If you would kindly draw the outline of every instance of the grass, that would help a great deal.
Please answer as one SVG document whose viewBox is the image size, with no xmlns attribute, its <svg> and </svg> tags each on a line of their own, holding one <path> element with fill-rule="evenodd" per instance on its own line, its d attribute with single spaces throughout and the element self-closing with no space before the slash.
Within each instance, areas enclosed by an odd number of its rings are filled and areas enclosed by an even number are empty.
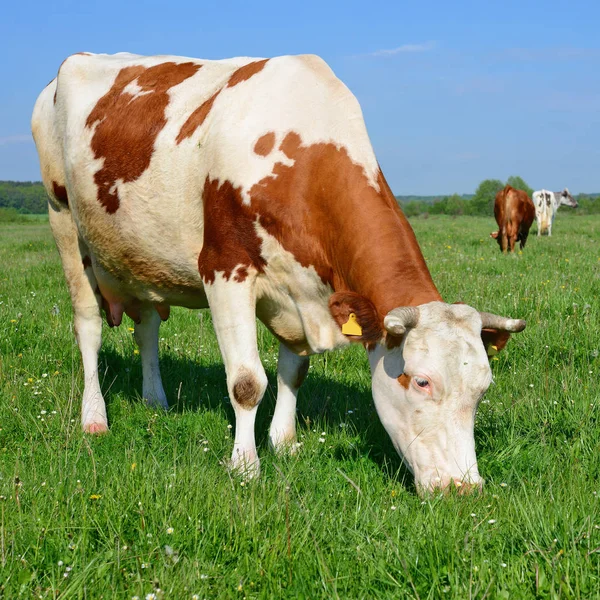
<svg viewBox="0 0 600 600">
<path fill-rule="evenodd" d="M 271 382 L 258 414 L 257 435 L 263 470 L 261 479 L 247 484 L 231 478 L 221 462 L 231 454 L 233 414 L 227 397 L 224 372 L 208 313 L 176 309 L 161 329 L 161 367 L 171 410 L 163 415 L 147 408 L 141 399 L 141 365 L 128 321 L 116 330 L 105 329 L 101 359 L 102 381 L 112 432 L 102 437 L 83 436 L 78 423 L 84 376 L 74 339 L 70 304 L 57 253 L 46 222 L 0 225 L 0 598 L 143 598 L 150 593 L 165 598 L 422 598 L 600 598 L 600 391 L 597 378 L 600 371 L 600 216 L 578 217 L 559 214 L 552 239 L 531 237 L 522 256 L 502 256 L 490 235 L 493 219 L 432 217 L 412 221 L 436 283 L 447 301 L 463 301 L 484 310 L 527 319 L 529 327 L 492 361 L 495 381 L 480 407 L 475 432 L 480 471 L 488 482 L 481 496 L 418 498 L 374 411 L 366 356 L 360 347 L 313 358 L 309 376 L 301 391 L 298 416 L 301 451 L 292 459 L 271 454 L 265 440 L 274 405 L 277 344 L 266 330 L 260 329 L 260 349 Z"/>
</svg>

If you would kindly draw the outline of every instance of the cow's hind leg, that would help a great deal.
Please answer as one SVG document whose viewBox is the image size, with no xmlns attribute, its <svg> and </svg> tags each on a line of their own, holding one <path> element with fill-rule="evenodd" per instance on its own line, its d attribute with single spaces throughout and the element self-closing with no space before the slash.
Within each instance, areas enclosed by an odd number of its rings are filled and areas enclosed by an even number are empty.
<svg viewBox="0 0 600 600">
<path fill-rule="evenodd" d="M 147 401 L 148 405 L 154 407 L 168 409 L 168 403 L 161 379 L 158 354 L 158 333 L 161 320 L 153 306 L 145 306 L 140 313 L 140 322 L 135 324 L 134 336 L 139 348 L 142 362 L 143 380 L 143 396 Z"/>
<path fill-rule="evenodd" d="M 507 233 L 506 228 L 502 228 L 504 229 L 501 229 L 501 248 L 503 253 L 506 253 L 508 248 L 508 237 Z"/>
<path fill-rule="evenodd" d="M 84 431 L 91 433 L 102 433 L 108 430 L 105 402 L 101 392 L 98 374 L 98 355 L 101 344 L 102 319 L 100 310 L 101 298 L 96 292 L 97 284 L 91 265 L 91 261 L 85 245 L 81 243 L 69 209 L 57 203 L 55 206 L 51 203 L 49 207 L 49 219 L 53 235 L 59 251 L 73 306 L 75 335 L 81 352 L 85 378 L 81 418 Z"/>
<path fill-rule="evenodd" d="M 276 405 L 270 428 L 269 437 L 272 447 L 278 451 L 282 450 L 295 451 L 296 433 L 296 404 L 298 391 L 308 372 L 310 359 L 306 356 L 298 356 L 281 343 L 279 349 L 277 384 L 278 388 Z"/>
<path fill-rule="evenodd" d="M 267 387 L 267 378 L 259 357 L 257 345 L 256 314 L 256 301 L 254 289 L 254 278 L 249 276 L 242 282 L 237 282 L 232 279 L 228 281 L 219 273 L 214 282 L 204 286 L 212 316 L 215 331 L 225 366 L 229 396 L 235 413 L 236 423 L 234 446 L 231 461 L 232 468 L 250 477 L 259 475 L 260 466 L 255 444 L 254 427 L 257 409 Z"/>
</svg>

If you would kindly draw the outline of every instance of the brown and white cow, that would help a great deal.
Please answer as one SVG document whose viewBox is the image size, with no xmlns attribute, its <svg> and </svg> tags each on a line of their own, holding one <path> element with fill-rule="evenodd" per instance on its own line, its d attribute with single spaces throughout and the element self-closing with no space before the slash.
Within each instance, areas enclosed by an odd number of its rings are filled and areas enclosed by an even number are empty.
<svg viewBox="0 0 600 600">
<path fill-rule="evenodd" d="M 119 325 L 124 311 L 133 319 L 143 367 L 143 394 L 151 405 L 168 407 L 159 372 L 157 339 L 160 320 L 168 317 L 170 305 L 210 309 L 226 370 L 228 390 L 237 420 L 231 466 L 256 475 L 259 465 L 254 436 L 255 413 L 268 383 L 257 349 L 256 314 L 280 341 L 277 402 L 269 437 L 275 449 L 289 448 L 296 438 L 295 412 L 297 392 L 309 366 L 309 356 L 359 341 L 368 349 L 376 408 L 397 449 L 414 474 L 419 489 L 431 489 L 461 482 L 468 488 L 481 485 L 474 445 L 474 413 L 492 378 L 484 344 L 502 348 L 511 333 L 523 330 L 525 323 L 442 302 L 411 229 L 378 167 L 357 101 L 322 60 L 314 56 L 209 61 L 167 56 L 97 55 L 80 54 L 69 57 L 35 104 L 32 126 L 49 200 L 50 221 L 72 298 L 75 328 L 86 374 L 81 421 L 85 432 L 105 432 L 109 424 L 98 378 L 98 354 L 101 342 L 101 307 L 110 325 Z M 353 313 L 362 332 L 353 336 L 341 332 Z"/>
<path fill-rule="evenodd" d="M 503 189 L 497 192 L 494 207 L 494 215 L 500 230 L 489 234 L 497 240 L 503 253 L 514 252 L 515 242 L 519 241 L 521 250 L 525 247 L 530 228 L 534 220 L 535 210 L 533 203 L 525 191 L 515 189 L 508 184 Z"/>
</svg>

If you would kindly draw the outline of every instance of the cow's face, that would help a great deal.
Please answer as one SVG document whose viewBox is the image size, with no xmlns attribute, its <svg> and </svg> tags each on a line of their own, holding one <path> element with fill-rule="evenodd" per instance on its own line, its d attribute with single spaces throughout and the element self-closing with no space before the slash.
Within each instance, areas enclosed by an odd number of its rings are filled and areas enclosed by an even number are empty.
<svg viewBox="0 0 600 600">
<path fill-rule="evenodd" d="M 560 204 L 571 207 L 576 208 L 578 207 L 578 204 L 566 187 L 560 194 Z"/>
<path fill-rule="evenodd" d="M 491 383 L 492 377 L 485 344 L 493 345 L 496 352 L 505 345 L 510 334 L 506 331 L 521 331 L 525 326 L 524 322 L 481 313 L 466 305 L 449 305 L 439 301 L 419 306 L 396 309 L 387 315 L 385 322 L 388 338 L 369 352 L 372 374 L 372 390 L 377 411 L 397 450 L 414 475 L 417 487 L 421 492 L 456 485 L 462 490 L 482 487 L 483 481 L 478 471 L 474 439 L 474 419 L 479 402 Z M 482 331 L 482 319 L 489 328 Z"/>
</svg>

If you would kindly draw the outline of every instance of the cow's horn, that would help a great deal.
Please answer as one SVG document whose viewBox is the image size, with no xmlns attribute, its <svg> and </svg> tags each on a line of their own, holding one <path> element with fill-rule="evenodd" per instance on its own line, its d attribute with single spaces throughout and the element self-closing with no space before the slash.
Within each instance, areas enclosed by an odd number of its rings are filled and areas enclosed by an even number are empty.
<svg viewBox="0 0 600 600">
<path fill-rule="evenodd" d="M 516 333 L 524 330 L 526 326 L 526 321 L 519 319 L 511 319 L 493 314 L 484 312 L 479 312 L 482 320 L 482 329 L 494 329 L 507 332 Z"/>
<path fill-rule="evenodd" d="M 417 325 L 419 318 L 419 310 L 417 307 L 401 307 L 391 310 L 384 319 L 384 328 L 390 333 L 394 335 L 401 336 L 405 333 L 407 329 L 415 327 Z"/>
</svg>

